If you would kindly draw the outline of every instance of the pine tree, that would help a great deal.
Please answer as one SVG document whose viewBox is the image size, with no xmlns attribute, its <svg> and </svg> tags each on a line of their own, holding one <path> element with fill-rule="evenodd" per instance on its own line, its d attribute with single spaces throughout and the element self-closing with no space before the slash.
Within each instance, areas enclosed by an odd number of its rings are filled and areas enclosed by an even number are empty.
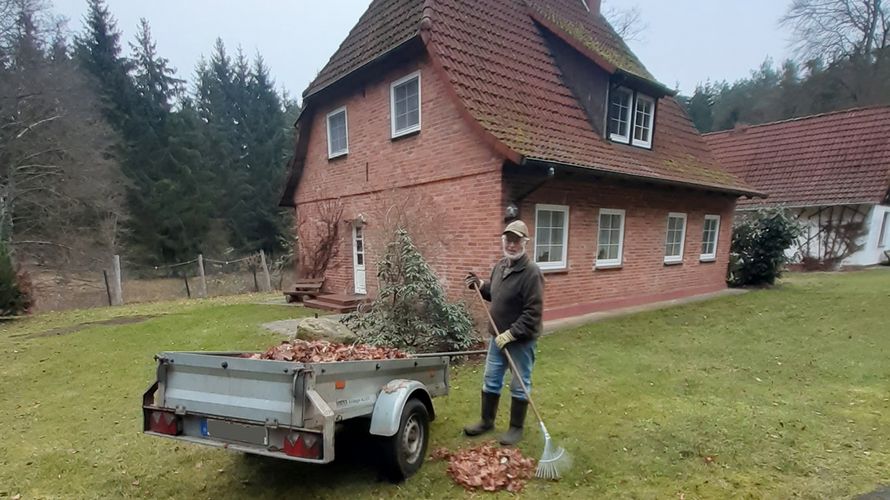
<svg viewBox="0 0 890 500">
<path fill-rule="evenodd" d="M 243 252 L 263 249 L 270 252 L 278 248 L 287 224 L 277 208 L 277 195 L 288 152 L 288 137 L 284 104 L 275 89 L 267 68 L 259 55 L 251 66 L 240 49 L 233 59 L 229 57 L 222 41 L 218 39 L 209 63 L 200 64 L 197 71 L 198 81 L 195 98 L 199 115 L 205 124 L 207 155 L 213 159 L 215 186 L 225 203 L 219 204 L 217 212 L 223 217 L 231 245 Z"/>
<path fill-rule="evenodd" d="M 183 112 L 172 112 L 173 102 L 181 94 L 183 81 L 177 78 L 167 59 L 158 55 L 147 21 L 143 20 L 133 48 L 133 76 L 135 93 L 129 118 L 131 135 L 127 148 L 126 162 L 133 181 L 129 196 L 133 217 L 129 226 L 131 243 L 148 261 L 169 262 L 188 258 L 200 252 L 202 240 L 209 227 L 210 212 L 207 206 L 207 195 L 199 178 L 204 165 L 200 153 L 201 141 L 197 131 L 198 123 L 188 109 Z"/>
<path fill-rule="evenodd" d="M 249 182 L 253 188 L 250 197 L 244 200 L 247 211 L 252 216 L 240 224 L 240 230 L 244 238 L 244 244 L 254 248 L 260 248 L 268 252 L 276 251 L 281 237 L 286 231 L 287 225 L 277 205 L 277 197 L 286 164 L 286 157 L 288 153 L 289 137 L 284 108 L 281 98 L 276 91 L 268 70 L 261 56 L 257 54 L 252 67 L 251 77 L 248 83 L 248 95 L 250 99 L 250 105 L 245 111 L 245 122 L 248 126 L 247 151 L 247 169 Z"/>
<path fill-rule="evenodd" d="M 133 92 L 132 84 L 129 73 L 132 68 L 131 62 L 121 55 L 121 34 L 104 0 L 88 0 L 89 11 L 85 17 L 86 31 L 75 37 L 75 56 L 83 69 L 89 73 L 103 98 L 105 115 L 113 127 L 127 137 L 127 119 L 130 113 L 130 108 Z"/>
</svg>

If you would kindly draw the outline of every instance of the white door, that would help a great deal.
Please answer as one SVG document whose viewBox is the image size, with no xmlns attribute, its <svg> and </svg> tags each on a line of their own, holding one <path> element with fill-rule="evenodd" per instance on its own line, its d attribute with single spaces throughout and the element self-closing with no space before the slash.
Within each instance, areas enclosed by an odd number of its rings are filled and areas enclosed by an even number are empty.
<svg viewBox="0 0 890 500">
<path fill-rule="evenodd" d="M 365 251 L 362 228 L 361 226 L 354 226 L 353 231 L 354 266 L 354 272 L 355 294 L 366 294 Z"/>
</svg>

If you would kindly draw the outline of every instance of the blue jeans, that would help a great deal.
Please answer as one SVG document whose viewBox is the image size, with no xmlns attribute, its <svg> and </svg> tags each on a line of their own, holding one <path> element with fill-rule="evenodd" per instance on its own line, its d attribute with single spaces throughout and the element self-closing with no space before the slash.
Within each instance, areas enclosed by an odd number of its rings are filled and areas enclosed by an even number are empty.
<svg viewBox="0 0 890 500">
<path fill-rule="evenodd" d="M 489 344 L 483 381 L 483 392 L 499 395 L 503 386 L 504 376 L 510 369 L 509 364 L 504 354 L 497 346 L 492 337 Z M 531 375 L 535 360 L 535 354 L 536 340 L 528 341 L 515 341 L 504 346 L 509 352 L 519 373 L 529 392 L 531 391 Z M 518 381 L 511 379 L 510 388 L 512 397 L 527 401 L 527 397 Z"/>
</svg>

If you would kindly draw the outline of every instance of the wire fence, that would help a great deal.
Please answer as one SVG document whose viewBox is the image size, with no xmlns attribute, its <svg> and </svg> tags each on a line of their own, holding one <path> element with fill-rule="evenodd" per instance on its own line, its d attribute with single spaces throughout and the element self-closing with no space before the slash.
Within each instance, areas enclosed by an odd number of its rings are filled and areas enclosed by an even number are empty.
<svg viewBox="0 0 890 500">
<path fill-rule="evenodd" d="M 181 299 L 225 296 L 249 293 L 280 291 L 291 278 L 292 272 L 289 261 L 283 259 L 271 260 L 264 254 L 258 253 L 228 258 L 212 258 L 199 255 L 190 260 L 162 265 L 145 265 L 120 256 L 114 256 L 109 263 L 96 260 L 92 271 L 73 273 L 47 273 L 37 279 L 38 310 L 54 310 L 139 303 Z"/>
</svg>

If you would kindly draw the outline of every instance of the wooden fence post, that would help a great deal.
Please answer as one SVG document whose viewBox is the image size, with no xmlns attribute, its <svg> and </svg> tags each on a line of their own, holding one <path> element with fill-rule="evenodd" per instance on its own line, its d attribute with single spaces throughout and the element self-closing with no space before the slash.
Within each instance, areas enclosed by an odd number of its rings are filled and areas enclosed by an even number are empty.
<svg viewBox="0 0 890 500">
<path fill-rule="evenodd" d="M 111 306 L 113 305 L 112 296 L 107 270 L 103 269 L 103 274 L 106 291 L 107 295 L 108 305 Z"/>
<path fill-rule="evenodd" d="M 114 255 L 113 261 L 112 298 L 113 305 L 123 305 L 122 288 L 121 265 L 119 255 Z"/>
<path fill-rule="evenodd" d="M 203 254 L 199 254 L 198 259 L 198 268 L 200 281 L 199 286 L 199 295 L 204 298 L 208 296 L 204 265 L 203 260 Z"/>
<path fill-rule="evenodd" d="M 271 278 L 267 264 L 264 251 L 260 249 L 260 258 L 263 274 L 263 283 L 265 292 L 272 292 Z"/>
</svg>

